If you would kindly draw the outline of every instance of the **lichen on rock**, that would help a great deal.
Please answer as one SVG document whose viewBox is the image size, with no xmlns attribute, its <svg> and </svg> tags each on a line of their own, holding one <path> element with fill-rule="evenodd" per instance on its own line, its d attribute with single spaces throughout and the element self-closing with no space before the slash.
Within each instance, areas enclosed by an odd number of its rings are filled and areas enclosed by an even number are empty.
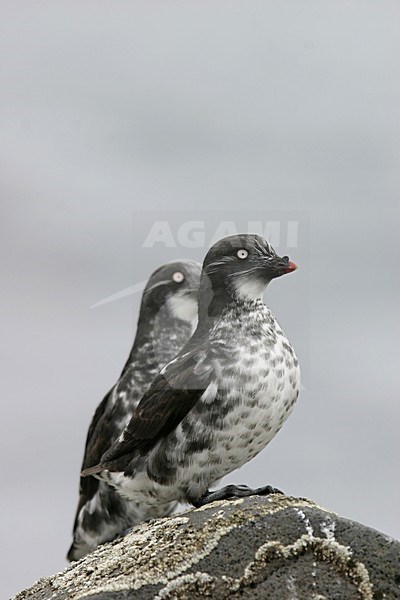
<svg viewBox="0 0 400 600">
<path fill-rule="evenodd" d="M 94 552 L 53 577 L 40 579 L 33 587 L 18 594 L 14 600 L 90 600 L 155 599 L 160 600 L 210 598 L 270 598 L 309 600 L 363 600 L 400 598 L 400 544 L 384 535 L 355 522 L 344 519 L 306 499 L 272 495 L 211 503 L 202 508 L 141 524 L 125 537 L 100 547 Z"/>
</svg>

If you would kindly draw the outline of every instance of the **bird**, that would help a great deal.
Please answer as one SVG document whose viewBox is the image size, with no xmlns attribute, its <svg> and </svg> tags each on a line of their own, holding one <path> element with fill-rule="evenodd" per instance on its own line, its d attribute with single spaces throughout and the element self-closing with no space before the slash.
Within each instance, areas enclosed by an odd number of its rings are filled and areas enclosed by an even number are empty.
<svg viewBox="0 0 400 600">
<path fill-rule="evenodd" d="M 300 383 L 299 363 L 291 344 L 263 299 L 264 290 L 273 279 L 294 271 L 298 267 L 286 256 L 280 257 L 267 240 L 256 234 L 238 234 L 221 239 L 210 248 L 204 259 L 198 296 L 198 324 L 193 336 L 157 376 L 142 398 L 124 431 L 105 453 L 98 464 L 84 470 L 82 476 L 94 475 L 114 486 L 122 496 L 155 505 L 175 501 L 199 507 L 213 501 L 262 494 L 278 493 L 278 489 L 268 484 L 254 489 L 244 485 L 229 485 L 213 491 L 209 489 L 224 477 L 256 456 L 276 435 L 292 411 L 299 393 Z"/>
<path fill-rule="evenodd" d="M 131 416 L 144 393 L 160 369 L 172 359 L 193 333 L 193 326 L 197 316 L 197 295 L 200 279 L 201 265 L 195 261 L 183 260 L 164 264 L 151 275 L 143 292 L 136 334 L 132 349 L 117 382 L 106 395 L 95 412 L 88 431 L 82 466 L 83 469 L 99 460 L 129 422 Z M 78 560 L 104 542 L 113 540 L 126 529 L 150 517 L 167 515 L 176 507 L 173 502 L 162 503 L 156 508 L 120 497 L 113 487 L 93 477 L 80 478 L 79 500 L 73 530 L 73 541 L 67 555 L 68 561 Z"/>
</svg>

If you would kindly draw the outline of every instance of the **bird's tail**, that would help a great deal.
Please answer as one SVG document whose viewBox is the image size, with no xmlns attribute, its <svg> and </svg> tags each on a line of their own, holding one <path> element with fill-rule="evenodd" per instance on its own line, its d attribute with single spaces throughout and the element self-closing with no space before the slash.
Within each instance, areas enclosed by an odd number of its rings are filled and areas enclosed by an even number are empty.
<svg viewBox="0 0 400 600">
<path fill-rule="evenodd" d="M 94 475 L 104 470 L 104 466 L 100 464 L 98 464 L 91 467 L 84 469 L 81 473 L 81 477 L 86 477 L 92 475 Z"/>
<path fill-rule="evenodd" d="M 91 546 L 87 544 L 82 540 L 78 540 L 74 538 L 74 540 L 69 550 L 67 555 L 67 559 L 71 562 L 76 561 L 83 557 L 87 554 L 94 550 L 97 546 Z"/>
</svg>

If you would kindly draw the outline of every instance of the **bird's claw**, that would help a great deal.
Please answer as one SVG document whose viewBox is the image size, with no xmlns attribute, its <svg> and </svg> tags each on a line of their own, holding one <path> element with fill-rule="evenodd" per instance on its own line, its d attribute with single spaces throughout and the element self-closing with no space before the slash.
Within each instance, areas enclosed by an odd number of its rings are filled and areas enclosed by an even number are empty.
<svg viewBox="0 0 400 600">
<path fill-rule="evenodd" d="M 213 491 L 214 492 L 208 491 L 202 497 L 198 498 L 190 499 L 190 503 L 197 508 L 198 508 L 212 502 L 220 500 L 228 500 L 238 498 L 248 497 L 254 495 L 284 494 L 282 491 L 269 485 L 254 489 L 250 488 L 246 485 L 236 485 L 230 484 L 219 490 Z"/>
</svg>

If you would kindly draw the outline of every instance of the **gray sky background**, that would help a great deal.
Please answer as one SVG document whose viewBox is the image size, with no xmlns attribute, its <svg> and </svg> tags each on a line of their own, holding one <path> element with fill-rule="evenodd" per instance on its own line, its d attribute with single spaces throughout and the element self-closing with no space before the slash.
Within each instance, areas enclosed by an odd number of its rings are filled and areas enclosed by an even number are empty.
<svg viewBox="0 0 400 600">
<path fill-rule="evenodd" d="M 161 262 L 185 256 L 201 260 L 207 248 L 142 248 L 146 226 L 160 215 L 174 227 L 187 219 L 204 219 L 206 230 L 225 218 L 243 227 L 249 216 L 299 221 L 298 247 L 287 251 L 301 267 L 296 273 L 272 284 L 265 297 L 297 350 L 303 370 L 305 388 L 293 414 L 272 444 L 255 460 L 225 480 L 258 485 L 271 483 L 294 495 L 307 496 L 345 516 L 400 538 L 398 308 L 399 286 L 399 206 L 400 6 L 397 1 L 337 0 L 157 2 L 86 1 L 13 2 L 2 0 L 0 27 L 0 139 L 2 295 L 1 317 L 2 397 L 1 442 L 3 459 L 1 504 L 2 560 L 1 597 L 6 597 L 43 576 L 64 568 L 77 498 L 78 477 L 85 435 L 92 413 L 119 373 L 132 341 L 139 299 L 138 294 L 92 309 L 94 303 L 145 278 Z"/>
</svg>

